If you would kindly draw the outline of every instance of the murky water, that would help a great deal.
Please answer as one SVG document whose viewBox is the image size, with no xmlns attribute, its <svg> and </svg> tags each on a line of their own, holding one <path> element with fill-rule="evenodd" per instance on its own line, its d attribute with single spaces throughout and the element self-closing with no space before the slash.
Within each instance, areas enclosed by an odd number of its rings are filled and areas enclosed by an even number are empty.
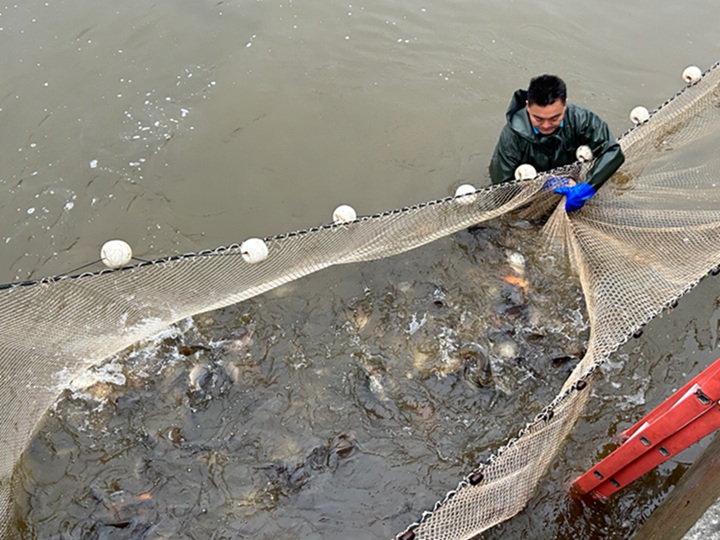
<svg viewBox="0 0 720 540">
<path fill-rule="evenodd" d="M 502 444 L 554 396 L 583 350 L 588 333 L 579 290 L 567 266 L 552 249 L 537 244 L 537 228 L 522 222 L 500 222 L 473 232 L 466 231 L 401 257 L 323 272 L 234 307 L 195 317 L 150 344 L 142 345 L 100 367 L 95 374 L 96 385 L 66 394 L 40 428 L 22 461 L 23 486 L 16 494 L 17 513 L 27 537 L 43 538 L 59 532 L 71 538 L 257 537 L 290 538 L 389 538 L 427 509 L 466 472 Z M 715 358 L 720 307 L 700 300 L 718 296 L 718 281 L 709 277 L 672 312 L 650 324 L 643 337 L 627 345 L 606 368 L 587 413 L 525 512 L 483 537 L 630 538 L 638 524 L 660 500 L 699 449 L 691 449 L 604 504 L 584 505 L 568 497 L 570 482 L 613 446 L 614 437 Z M 517 265 L 519 244 L 525 255 L 526 268 Z M 517 280 L 502 279 L 521 273 L 528 287 Z"/>
<path fill-rule="evenodd" d="M 318 275 L 232 308 L 196 317 L 167 338 L 102 367 L 99 376 L 104 382 L 67 396 L 44 426 L 25 457 L 26 489 L 34 494 L 27 500 L 28 525 L 41 537 L 58 530 L 75 536 L 112 534 L 130 537 L 187 534 L 199 537 L 212 530 L 215 537 L 330 537 L 355 530 L 358 537 L 390 537 L 427 508 L 484 454 L 501 444 L 518 423 L 518 410 L 537 411 L 552 398 L 581 354 L 588 331 L 581 309 L 556 310 L 557 295 L 582 303 L 579 287 L 559 258 L 540 246 L 526 253 L 528 270 L 512 248 L 518 240 L 537 238 L 537 230 L 522 223 L 504 227 L 497 226 L 460 234 L 417 251 L 416 258 L 400 257 L 334 271 L 331 288 L 328 275 Z M 501 278 L 520 274 L 530 284 L 526 289 Z"/>
<path fill-rule="evenodd" d="M 618 3 L 605 1 L 569 8 L 562 2 L 374 2 L 365 3 L 235 2 L 28 2 L 0 6 L 0 28 L 4 73 L 0 86 L 1 277 L 4 282 L 65 272 L 97 259 L 100 244 L 111 237 L 125 238 L 143 259 L 225 244 L 329 222 L 333 207 L 350 202 L 362 215 L 443 196 L 463 181 L 481 185 L 511 92 L 540 71 L 558 72 L 569 83 L 572 99 L 602 114 L 617 134 L 628 128 L 627 111 L 637 104 L 656 107 L 682 85 L 678 74 L 691 62 L 705 68 L 719 58 L 715 1 Z M 582 350 L 587 333 L 580 294 L 567 264 L 537 243 L 537 226 L 501 222 L 472 233 L 467 231 L 395 259 L 325 271 L 233 308 L 196 317 L 153 344 L 143 345 L 101 368 L 99 385 L 63 397 L 23 457 L 24 495 L 17 494 L 18 518 L 28 537 L 111 538 L 332 538 L 388 538 L 416 519 L 482 458 L 505 442 L 554 395 Z M 586 416 L 526 511 L 485 537 L 627 537 L 672 483 L 692 454 L 673 460 L 600 508 L 582 506 L 567 497 L 566 485 L 608 447 L 611 437 L 638 419 L 712 359 L 717 340 L 718 282 L 708 281 L 615 358 Z M 527 288 L 501 278 L 516 275 L 514 253 L 524 255 Z"/>
</svg>

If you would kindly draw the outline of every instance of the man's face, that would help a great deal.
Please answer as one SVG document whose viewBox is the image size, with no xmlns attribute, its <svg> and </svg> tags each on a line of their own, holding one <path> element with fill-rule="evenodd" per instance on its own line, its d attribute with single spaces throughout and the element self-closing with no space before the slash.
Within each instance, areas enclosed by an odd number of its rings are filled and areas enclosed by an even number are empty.
<svg viewBox="0 0 720 540">
<path fill-rule="evenodd" d="M 527 104 L 527 110 L 532 126 L 544 135 L 550 134 L 558 128 L 563 121 L 566 108 L 565 104 L 559 99 L 546 106 L 540 106 L 536 104 Z"/>
</svg>

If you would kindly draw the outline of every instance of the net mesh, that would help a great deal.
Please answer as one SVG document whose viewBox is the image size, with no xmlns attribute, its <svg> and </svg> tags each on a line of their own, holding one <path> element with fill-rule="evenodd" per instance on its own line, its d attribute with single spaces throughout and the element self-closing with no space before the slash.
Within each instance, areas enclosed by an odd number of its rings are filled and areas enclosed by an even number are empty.
<svg viewBox="0 0 720 540">
<path fill-rule="evenodd" d="M 466 539 L 520 512 L 585 407 L 594 370 L 637 330 L 683 295 L 720 262 L 720 192 L 716 188 L 719 166 L 716 150 L 720 126 L 720 72 L 716 63 L 696 84 L 685 88 L 652 113 L 649 121 L 629 131 L 620 139 L 627 161 L 616 175 L 580 212 L 566 215 L 558 195 L 542 189 L 547 176 L 489 187 L 462 197 L 448 198 L 363 218 L 345 225 L 330 225 L 266 239 L 270 256 L 259 264 L 248 264 L 238 245 L 157 260 L 126 268 L 11 285 L 0 291 L 0 513 L 5 524 L 10 520 L 12 471 L 39 420 L 56 398 L 58 389 L 84 369 L 186 317 L 246 300 L 280 285 L 333 265 L 365 261 L 399 254 L 473 225 L 511 212 L 538 213 L 557 205 L 545 228 L 549 238 L 562 244 L 580 276 L 592 329 L 587 352 L 552 403 L 505 446 L 461 481 L 458 486 L 397 537 L 431 539 Z M 592 163 L 567 167 L 561 173 L 581 181 Z"/>
</svg>

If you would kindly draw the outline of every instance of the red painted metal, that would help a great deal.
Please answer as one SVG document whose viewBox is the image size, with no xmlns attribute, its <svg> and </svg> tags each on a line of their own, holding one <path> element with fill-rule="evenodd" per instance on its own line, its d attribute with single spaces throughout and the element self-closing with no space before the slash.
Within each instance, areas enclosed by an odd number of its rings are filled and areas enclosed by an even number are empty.
<svg viewBox="0 0 720 540">
<path fill-rule="evenodd" d="M 577 479 L 573 485 L 576 493 L 601 498 L 608 497 L 652 469 L 685 449 L 720 427 L 720 358 L 636 424 L 622 433 L 623 444 L 603 460 Z"/>
</svg>

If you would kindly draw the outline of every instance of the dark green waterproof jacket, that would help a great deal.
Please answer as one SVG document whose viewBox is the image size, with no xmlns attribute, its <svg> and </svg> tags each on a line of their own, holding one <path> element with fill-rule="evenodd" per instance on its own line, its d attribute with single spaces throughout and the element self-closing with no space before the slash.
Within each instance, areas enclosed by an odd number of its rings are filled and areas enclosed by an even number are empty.
<svg viewBox="0 0 720 540">
<path fill-rule="evenodd" d="M 516 90 L 506 113 L 507 123 L 502 131 L 490 163 L 490 175 L 493 183 L 497 184 L 514 179 L 514 171 L 520 165 L 526 163 L 532 165 L 540 172 L 577 162 L 576 149 L 583 144 L 589 146 L 597 160 L 588 175 L 586 181 L 597 190 L 620 166 L 625 159 L 619 144 L 611 134 L 606 123 L 593 112 L 568 102 L 563 123 L 554 133 L 543 135 L 534 131 L 526 110 L 527 90 Z"/>
</svg>

